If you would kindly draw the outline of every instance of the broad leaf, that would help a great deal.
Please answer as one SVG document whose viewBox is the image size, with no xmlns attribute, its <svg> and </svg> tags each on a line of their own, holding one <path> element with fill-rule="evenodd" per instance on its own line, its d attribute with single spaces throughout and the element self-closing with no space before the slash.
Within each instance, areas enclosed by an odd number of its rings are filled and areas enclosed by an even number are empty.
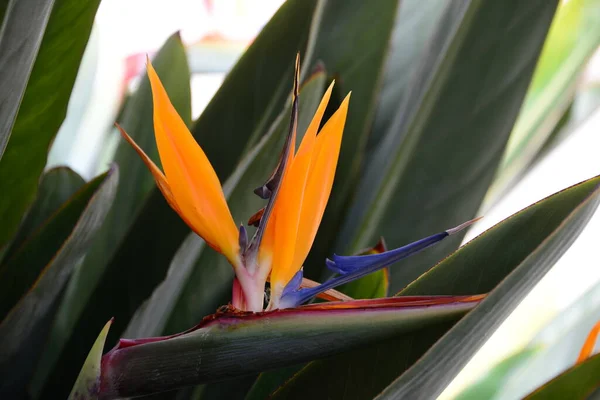
<svg viewBox="0 0 600 400">
<path fill-rule="evenodd" d="M 433 1 L 411 0 L 402 0 L 399 4 L 392 34 L 389 53 L 384 70 L 383 84 L 379 96 L 376 112 L 371 130 L 368 138 L 366 166 L 372 156 L 371 150 L 377 147 L 392 123 L 398 111 L 399 105 L 402 104 L 409 92 L 410 82 L 418 72 L 419 62 L 427 49 L 432 36 L 448 4 L 443 4 Z"/>
<path fill-rule="evenodd" d="M 435 297 L 398 298 L 309 305 L 299 308 L 260 313 L 227 312 L 208 317 L 197 327 L 189 332 L 172 338 L 142 339 L 138 341 L 121 340 L 120 344 L 104 356 L 101 387 L 106 398 L 133 396 L 174 389 L 185 386 L 255 373 L 262 370 L 289 365 L 317 357 L 323 357 L 352 346 L 410 332 L 422 330 L 425 326 L 455 320 L 476 305 L 479 300 L 479 296 L 455 297 Z M 372 329 L 374 323 L 379 329 Z"/>
<path fill-rule="evenodd" d="M 4 318 L 9 311 L 34 284 L 38 277 L 55 256 L 57 252 L 71 235 L 74 228 L 80 219 L 83 212 L 105 178 L 99 176 L 73 195 L 54 213 L 45 221 L 21 244 L 12 252 L 8 252 L 5 259 L 0 265 L 0 320 Z"/>
<path fill-rule="evenodd" d="M 46 221 L 78 190 L 84 185 L 85 181 L 75 172 L 67 167 L 56 167 L 46 172 L 42 177 L 40 182 L 36 199 L 32 205 L 14 237 L 12 239 L 9 248 L 4 255 L 7 260 L 22 245 L 24 241 L 36 231 Z"/>
<path fill-rule="evenodd" d="M 239 156 L 254 130 L 249 121 L 260 121 L 272 115 L 274 119 L 288 98 L 293 72 L 294 58 L 297 51 L 303 49 L 314 6 L 314 1 L 293 0 L 285 3 L 266 26 L 229 74 L 215 96 L 199 118 L 192 131 L 223 181 L 235 167 L 238 160 L 220 159 L 221 155 L 229 157 L 237 151 Z M 105 291 L 95 290 L 96 304 L 100 309 L 90 312 L 86 311 L 81 315 L 64 315 L 57 325 L 55 343 L 58 349 L 70 348 L 68 352 L 62 352 L 57 363 L 52 362 L 49 368 L 54 373 L 47 379 L 44 395 L 53 396 L 61 394 L 66 396 L 87 353 L 89 345 L 107 318 L 118 312 L 132 316 L 134 312 L 164 278 L 173 256 L 189 232 L 188 228 L 168 206 L 159 191 L 155 189 L 149 196 L 125 237 L 119 244 L 97 288 L 108 288 L 112 293 L 114 285 L 119 284 L 126 288 L 127 303 L 120 302 L 116 311 L 111 304 L 102 302 Z M 289 69 L 289 75 L 283 93 L 273 95 L 271 80 L 277 76 L 284 76 Z M 122 331 L 130 318 L 116 318 L 110 335 Z M 245 104 L 237 104 L 231 99 L 246 98 Z M 274 99 L 273 110 L 266 110 L 270 100 Z M 232 141 L 224 140 L 225 135 L 236 135 Z M 271 122 L 267 121 L 263 135 Z M 242 148 L 236 150 L 238 143 Z M 260 80 L 256 78 L 260 71 Z"/>
<path fill-rule="evenodd" d="M 330 254 L 348 198 L 356 184 L 356 180 L 366 147 L 368 133 L 374 117 L 379 92 L 383 78 L 383 71 L 388 54 L 390 41 L 399 0 L 383 0 L 366 4 L 360 0 L 346 0 L 342 2 L 331 0 L 319 1 L 311 29 L 309 42 L 303 66 L 311 66 L 323 61 L 329 74 L 337 80 L 329 109 L 334 110 L 348 92 L 352 90 L 352 99 L 350 103 L 333 188 L 319 231 L 305 267 L 305 275 L 320 280 L 323 267 L 323 260 Z M 376 240 L 361 247 L 365 248 L 373 245 Z M 310 68 L 303 67 L 303 73 L 307 73 Z"/>
<path fill-rule="evenodd" d="M 10 137 L 27 85 L 54 4 L 53 0 L 30 0 L 14 1 L 4 1 L 5 5 L 1 6 L 4 19 L 0 17 L 0 85 L 3 89 L 0 95 L 0 144 L 0 159 L 1 159 Z"/>
<path fill-rule="evenodd" d="M 528 86 L 558 1 L 541 0 L 526 2 L 517 1 L 470 0 L 450 3 L 437 28 L 419 68 L 419 73 L 412 81 L 410 93 L 400 107 L 394 122 L 379 144 L 356 189 L 356 195 L 338 241 L 339 253 L 348 253 L 373 244 L 379 236 L 385 237 L 389 247 L 393 248 L 461 223 L 474 217 L 493 178 Z M 458 235 L 403 264 L 391 272 L 391 291 L 400 290 L 442 258 L 459 246 L 462 235 Z"/>
<path fill-rule="evenodd" d="M 72 271 L 85 255 L 95 234 L 102 223 L 113 201 L 118 181 L 118 169 L 114 166 L 110 171 L 87 184 L 84 188 L 100 184 L 83 211 L 68 237 L 43 270 L 41 274 L 32 286 L 0 324 L 0 370 L 3 377 L 0 389 L 0 395 L 20 397 L 24 395 L 23 391 L 47 338 L 47 333 L 56 309 L 58 300 Z"/>
<path fill-rule="evenodd" d="M 86 359 L 78 377 L 69 396 L 69 400 L 94 400 L 98 399 L 101 369 L 101 362 L 104 346 L 112 321 L 111 319 L 104 327 L 98 336 L 91 349 Z"/>
<path fill-rule="evenodd" d="M 465 245 L 410 285 L 400 295 L 443 293 L 454 295 L 484 293 L 490 291 L 510 275 L 512 282 L 516 273 L 532 271 L 542 275 L 566 249 L 574 237 L 570 229 L 574 225 L 581 229 L 587 220 L 573 221 L 578 217 L 591 213 L 595 206 L 596 188 L 600 181 L 600 176 L 555 194 L 527 208 L 505 220 Z M 298 390 L 312 399 L 334 399 L 343 398 L 341 388 L 346 388 L 349 399 L 369 399 L 375 396 L 396 377 L 419 359 L 453 325 L 447 324 L 407 338 L 396 339 L 321 361 L 314 362 L 296 375 L 278 392 L 283 397 Z M 423 390 L 443 388 L 477 349 L 476 343 L 455 344 L 452 362 L 445 361 L 429 367 L 434 375 L 427 375 L 433 380 L 414 386 Z M 460 331 L 454 335 L 466 340 L 473 340 L 480 344 L 502 320 L 480 312 L 481 305 L 469 315 L 476 313 L 484 317 L 479 320 L 481 333 Z M 555 248 L 542 245 L 555 238 L 562 238 L 567 241 Z M 535 282 L 524 279 L 519 296 L 529 291 Z M 534 253 L 540 257 L 545 255 L 552 258 L 540 260 L 531 267 L 532 259 L 527 258 Z M 408 398 L 420 398 L 421 394 L 412 393 Z M 424 393 L 424 398 L 436 397 L 430 393 Z M 392 272 L 401 266 L 391 266 Z M 445 347 L 445 352 L 452 349 Z"/>
<path fill-rule="evenodd" d="M 53 369 L 53 365 L 63 349 L 64 341 L 63 336 L 65 331 L 69 331 L 79 315 L 88 307 L 108 304 L 106 299 L 92 296 L 99 291 L 96 287 L 119 244 L 154 186 L 154 180 L 139 157 L 129 144 L 122 140 L 113 161 L 120 166 L 121 175 L 114 206 L 108 214 L 102 227 L 94 239 L 89 255 L 70 281 L 50 337 L 51 344 L 43 357 L 42 366 L 35 380 L 41 380 Z M 184 48 L 179 37 L 176 33 L 169 38 L 157 54 L 153 63 L 174 105 L 186 123 L 191 125 L 191 99 L 189 81 L 190 75 Z M 137 91 L 130 97 L 119 121 L 136 142 L 158 163 L 158 155 L 155 143 L 152 112 L 153 108 L 150 84 L 144 73 Z M 119 289 L 114 285 L 116 308 L 120 307 L 119 303 L 127 302 L 132 292 L 127 286 L 130 281 L 123 281 L 125 288 Z M 94 319 L 100 318 L 103 322 L 114 316 L 114 311 L 109 311 L 108 315 L 94 315 Z M 118 274 L 125 274 L 121 267 Z"/>
<path fill-rule="evenodd" d="M 465 246 L 421 277 L 401 293 L 405 295 L 435 291 L 455 293 L 493 290 L 474 312 L 462 320 L 439 341 L 405 373 L 395 381 L 380 395 L 381 399 L 409 397 L 417 399 L 434 397 L 439 394 L 495 330 L 548 271 L 577 237 L 595 211 L 600 200 L 600 177 L 595 177 L 549 197 L 531 206 L 494 227 Z M 474 284 L 469 277 L 478 269 L 480 279 Z M 513 232 L 519 224 L 522 231 L 519 235 L 506 236 L 509 231 Z M 440 360 L 452 360 L 451 364 L 443 364 Z M 481 266 L 485 264 L 485 274 L 481 274 Z M 452 281 L 439 282 L 444 277 Z M 503 256 L 497 255 L 498 250 L 502 252 Z"/>
<path fill-rule="evenodd" d="M 0 211 L 0 249 L 4 246 L 15 231 L 29 205 L 33 202 L 41 175 L 46 162 L 48 149 L 65 116 L 71 92 L 83 53 L 91 31 L 99 0 L 54 0 L 54 2 L 30 0 L 25 1 L 15 0 L 10 3 L 14 10 L 23 10 L 22 20 L 16 20 L 16 35 L 22 35 L 21 29 L 30 30 L 40 21 L 31 17 L 47 8 L 40 5 L 53 3 L 52 11 L 22 99 L 9 142 L 0 164 Z M 31 67 L 12 59 L 9 68 L 17 68 L 24 71 Z M 10 49 L 1 51 L 2 57 L 12 57 L 16 54 L 22 54 Z M 2 83 L 2 96 L 10 94 L 9 86 Z M 1 117 L 2 125 L 7 120 Z M 6 39 L 2 38 L 2 46 Z M 23 40 L 22 36 L 17 40 Z"/>
</svg>

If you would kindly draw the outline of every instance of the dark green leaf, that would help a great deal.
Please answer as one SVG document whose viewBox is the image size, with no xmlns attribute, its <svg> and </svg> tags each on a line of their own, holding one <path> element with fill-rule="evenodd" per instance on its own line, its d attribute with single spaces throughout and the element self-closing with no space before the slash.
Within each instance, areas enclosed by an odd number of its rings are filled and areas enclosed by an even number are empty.
<svg viewBox="0 0 600 400">
<path fill-rule="evenodd" d="M 406 295 L 442 293 L 456 295 L 463 294 L 486 293 L 508 278 L 513 283 L 516 273 L 531 271 L 543 275 L 543 269 L 551 268 L 553 260 L 564 252 L 573 238 L 570 222 L 581 215 L 593 211 L 597 185 L 600 184 L 600 176 L 551 196 L 525 209 L 500 223 L 461 248 L 400 293 Z M 350 388 L 347 399 L 369 399 L 381 392 L 384 387 L 421 357 L 452 325 L 448 324 L 408 337 L 389 341 L 329 359 L 312 363 L 287 384 L 281 393 L 300 391 L 313 400 L 324 399 L 341 399 L 342 387 Z M 444 361 L 435 366 L 430 366 L 432 374 L 439 373 L 439 377 L 428 376 L 433 380 L 417 386 L 422 389 L 445 387 L 451 377 L 444 377 L 441 373 L 455 374 L 461 370 L 461 365 L 479 348 L 473 343 L 461 344 L 453 349 L 464 353 L 453 355 L 452 362 Z M 484 317 L 477 333 L 461 331 L 459 335 L 465 340 L 482 340 L 503 320 L 498 317 L 490 316 L 480 311 L 484 303 L 469 315 L 476 313 Z M 541 256 L 545 254 L 553 259 L 540 261 L 531 270 L 528 256 L 534 253 Z M 543 244 L 558 236 L 568 241 L 555 248 L 549 247 Z M 523 293 L 528 291 L 540 276 L 530 281 L 524 276 L 520 287 Z M 492 325 L 491 330 L 484 330 L 483 323 Z M 504 304 L 505 312 L 510 313 L 510 305 Z M 581 229 L 585 221 L 577 221 Z M 323 386 L 328 390 L 316 390 Z"/>
<path fill-rule="evenodd" d="M 94 294 L 96 307 L 91 313 L 89 307 L 81 316 L 65 315 L 57 323 L 55 341 L 57 349 L 70 349 L 61 353 L 58 363 L 50 362 L 48 368 L 55 374 L 46 379 L 45 396 L 67 395 L 78 372 L 77 368 L 82 364 L 91 342 L 107 318 L 118 314 L 109 336 L 122 332 L 134 312 L 164 278 L 171 260 L 189 232 L 188 228 L 168 206 L 159 191 L 155 189 L 150 195 L 111 260 Z M 265 116 L 271 115 L 275 118 L 287 101 L 290 89 L 295 53 L 303 49 L 314 6 L 314 1 L 293 0 L 285 3 L 257 37 L 245 54 L 231 71 L 218 92 L 204 111 L 192 131 L 223 181 L 235 167 L 242 150 L 236 150 L 239 142 L 244 146 L 255 129 L 248 121 L 262 121 Z M 272 80 L 278 76 L 284 77 L 289 68 L 289 74 L 284 91 L 273 97 Z M 118 301 L 116 309 L 111 296 L 108 303 L 104 292 L 98 288 L 106 288 L 115 296 L 126 296 L 126 301 Z M 238 159 L 230 161 L 219 157 L 229 157 L 237 151 Z M 233 100 L 243 97 L 246 101 L 243 105 Z M 273 110 L 269 110 L 270 99 L 281 99 L 273 101 Z M 115 285 L 122 285 L 123 291 L 114 290 Z M 272 121 L 266 121 L 264 134 Z M 235 135 L 229 140 L 224 140 L 228 135 Z"/>
<path fill-rule="evenodd" d="M 2 320 L 23 295 L 32 287 L 40 274 L 63 245 L 80 219 L 82 213 L 88 206 L 89 201 L 98 189 L 102 182 L 103 178 L 97 178 L 85 186 L 71 197 L 14 251 L 7 254 L 6 258 L 0 265 L 0 320 Z"/>
<path fill-rule="evenodd" d="M 426 326 L 454 320 L 472 308 L 478 302 L 478 298 L 470 297 L 396 298 L 310 305 L 299 308 L 262 313 L 249 313 L 231 312 L 208 317 L 194 330 L 176 338 L 138 344 L 123 342 L 104 357 L 101 387 L 105 398 L 123 397 L 154 393 L 194 384 L 219 380 L 256 373 L 262 370 L 280 367 L 329 355 L 356 345 L 421 330 Z"/>
<path fill-rule="evenodd" d="M 405 244 L 473 218 L 493 178 L 526 91 L 558 1 L 539 0 L 526 2 L 518 1 L 471 0 L 450 3 L 439 24 L 406 99 L 367 166 L 356 191 L 356 196 L 338 242 L 339 253 L 348 253 L 372 244 L 379 236 L 384 236 L 391 248 Z M 391 291 L 400 290 L 442 258 L 458 247 L 463 235 L 456 235 L 430 250 L 401 263 L 391 272 Z"/>
<path fill-rule="evenodd" d="M 583 362 L 574 366 L 542 386 L 532 393 L 525 397 L 526 400 L 544 400 L 583 399 L 592 393 L 600 384 L 600 353 L 589 358 Z"/>
<path fill-rule="evenodd" d="M 101 365 L 101 360 L 105 343 L 112 321 L 111 319 L 104 327 L 98 336 L 91 349 L 86 359 L 78 377 L 69 396 L 69 400 L 96 400 L 98 397 L 98 390 L 100 381 Z"/>
<path fill-rule="evenodd" d="M 422 57 L 447 5 L 433 1 L 411 0 L 402 0 L 400 2 L 392 34 L 389 53 L 384 69 L 385 73 L 376 111 L 367 146 L 368 153 L 366 163 L 371 157 L 370 151 L 377 146 L 392 123 L 400 105 L 408 94 L 411 80 L 418 71 L 419 61 Z"/>
<path fill-rule="evenodd" d="M 48 23 L 54 4 L 54 0 L 15 0 L 9 1 L 5 0 L 1 6 L 4 20 L 0 19 L 0 84 L 2 90 L 0 97 L 0 160 L 4 153 L 24 95 L 26 87 Z"/>
<path fill-rule="evenodd" d="M 131 294 L 133 288 L 127 286 L 133 281 L 111 281 L 114 303 L 95 293 L 104 293 L 105 287 L 96 287 L 117 248 L 154 186 L 154 181 L 150 173 L 139 157 L 129 144 L 122 140 L 118 148 L 114 160 L 120 168 L 121 176 L 115 199 L 115 205 L 107 215 L 104 223 L 96 236 L 82 267 L 76 272 L 69 283 L 66 295 L 61 304 L 57 323 L 50 336 L 51 344 L 45 354 L 36 380 L 42 380 L 52 369 L 65 344 L 64 334 L 69 331 L 86 306 L 111 305 L 109 311 L 100 315 L 95 314 L 88 317 L 105 321 L 113 317 L 120 317 L 115 311 Z M 153 64 L 173 104 L 187 124 L 191 124 L 191 114 L 190 75 L 184 48 L 178 34 L 174 34 L 166 42 L 156 55 Z M 120 120 L 124 128 L 130 135 L 158 165 L 158 155 L 154 137 L 152 96 L 149 80 L 144 72 L 138 89 L 130 98 Z M 121 327 L 126 321 L 117 319 L 113 329 Z M 121 278 L 126 272 L 119 266 Z M 84 357 L 88 350 L 82 348 Z M 116 285 L 123 283 L 122 289 Z M 90 328 L 90 332 L 100 328 Z"/>
<path fill-rule="evenodd" d="M 85 181 L 75 172 L 67 167 L 57 167 L 48 171 L 43 175 L 39 185 L 37 196 L 35 201 L 32 205 L 11 242 L 9 247 L 4 256 L 6 260 L 11 257 L 29 236 L 30 236 L 45 222 L 78 190 L 84 185 Z"/>
<path fill-rule="evenodd" d="M 366 146 L 368 133 L 374 117 L 377 100 L 383 77 L 383 71 L 388 53 L 391 35 L 399 0 L 382 0 L 368 4 L 360 0 L 346 0 L 342 2 L 329 0 L 319 2 L 311 29 L 309 42 L 303 66 L 311 66 L 323 61 L 329 74 L 336 79 L 336 87 L 332 96 L 330 109 L 339 104 L 348 92 L 352 92 L 333 189 L 316 239 L 305 267 L 305 275 L 320 280 L 325 258 L 330 254 L 349 195 L 356 184 L 356 179 Z M 360 247 L 365 248 L 374 244 L 375 240 Z M 303 73 L 307 73 L 310 68 L 303 67 Z"/>
<path fill-rule="evenodd" d="M 600 200 L 600 177 L 595 177 L 551 196 L 527 208 L 492 228 L 446 259 L 405 289 L 401 294 L 410 295 L 432 291 L 438 293 L 485 292 L 493 290 L 475 311 L 463 319 L 439 341 L 405 373 L 390 385 L 381 395 L 380 399 L 401 398 L 428 399 L 439 394 L 512 311 L 548 271 L 577 237 L 595 210 Z M 445 278 L 450 280 L 444 282 L 438 281 Z M 441 360 L 452 360 L 451 364 Z M 474 282 L 474 275 L 480 278 Z"/>
<path fill-rule="evenodd" d="M 95 234 L 102 223 L 113 201 L 118 181 L 118 169 L 114 166 L 110 171 L 87 184 L 82 190 L 100 184 L 83 211 L 68 238 L 46 266 L 39 277 L 28 291 L 0 324 L 0 372 L 3 377 L 0 388 L 0 397 L 21 397 L 38 358 L 47 338 L 48 331 L 54 315 L 59 297 L 72 271 L 85 255 Z"/>
<path fill-rule="evenodd" d="M 0 248 L 4 246 L 15 231 L 23 215 L 34 199 L 40 177 L 46 162 L 48 149 L 65 116 L 71 92 L 83 53 L 91 31 L 99 0 L 55 0 L 39 50 L 13 127 L 11 137 L 0 164 L 0 208 Z M 18 21 L 17 34 L 22 29 L 28 29 L 34 22 L 31 16 L 43 10 L 35 4 L 51 2 L 14 0 L 15 7 L 24 11 L 26 22 Z M 20 64 L 15 60 L 11 60 L 11 66 L 25 71 L 29 66 Z M 11 56 L 14 50 L 1 51 L 2 57 Z M 2 95 L 8 92 L 2 82 Z"/>
</svg>

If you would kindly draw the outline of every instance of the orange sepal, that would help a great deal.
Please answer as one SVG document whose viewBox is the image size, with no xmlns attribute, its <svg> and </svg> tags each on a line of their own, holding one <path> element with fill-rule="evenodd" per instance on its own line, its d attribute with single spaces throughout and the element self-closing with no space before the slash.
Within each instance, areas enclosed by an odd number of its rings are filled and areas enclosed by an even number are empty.
<svg viewBox="0 0 600 400">
<path fill-rule="evenodd" d="M 178 209 L 188 225 L 212 247 L 225 255 L 234 266 L 238 263 L 239 254 L 238 232 L 228 207 L 218 178 L 212 166 L 204 153 L 171 103 L 165 90 L 156 72 L 148 59 L 147 71 L 151 86 L 153 98 L 153 109 L 155 135 L 160 158 L 164 169 L 165 176 Z"/>
</svg>

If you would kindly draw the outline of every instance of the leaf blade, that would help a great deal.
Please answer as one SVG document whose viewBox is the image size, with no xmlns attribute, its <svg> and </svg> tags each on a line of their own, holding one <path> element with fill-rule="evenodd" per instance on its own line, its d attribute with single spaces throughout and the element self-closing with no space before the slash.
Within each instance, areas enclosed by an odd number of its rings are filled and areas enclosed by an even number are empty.
<svg viewBox="0 0 600 400">
<path fill-rule="evenodd" d="M 199 383 L 248 374 L 269 368 L 297 363 L 318 356 L 324 356 L 345 347 L 412 330 L 429 323 L 451 320 L 470 309 L 478 302 L 478 297 L 446 297 L 419 299 L 397 298 L 312 305 L 299 308 L 262 313 L 233 313 L 209 317 L 195 330 L 173 339 L 162 340 L 114 349 L 105 356 L 102 378 L 103 395 L 109 397 L 147 394 Z M 153 381 L 143 378 L 152 370 L 161 371 L 159 379 Z M 175 360 L 178 368 L 169 372 L 168 365 Z M 380 321 L 379 330 L 370 329 L 374 321 Z M 271 348 L 268 357 L 264 356 L 264 346 Z M 174 381 L 171 376 L 174 372 L 179 378 Z"/>
<path fill-rule="evenodd" d="M 338 241 L 338 247 L 348 253 L 369 245 L 379 236 L 384 236 L 392 248 L 473 218 L 492 180 L 528 85 L 558 1 L 531 3 L 482 1 L 451 2 L 431 42 L 433 46 L 429 48 L 406 101 L 366 169 L 357 188 L 356 195 Z M 457 235 L 434 249 L 411 259 L 409 268 L 395 269 L 391 276 L 391 291 L 400 290 L 439 260 L 458 247 L 463 235 Z"/>
<path fill-rule="evenodd" d="M 27 85 L 12 131 L 11 137 L 0 164 L 0 192 L 11 194 L 0 198 L 0 218 L 3 222 L 0 228 L 0 248 L 4 246 L 16 229 L 28 207 L 34 199 L 37 187 L 46 162 L 49 145 L 56 134 L 66 114 L 67 106 L 84 50 L 90 34 L 94 18 L 99 4 L 99 0 L 54 0 L 52 10 Z M 36 0 L 14 1 L 28 13 L 33 9 L 33 3 L 41 3 Z M 21 25 L 27 26 L 29 21 Z"/>
<path fill-rule="evenodd" d="M 0 324 L 0 345 L 3 349 L 0 353 L 0 370 L 7 379 L 2 381 L 0 393 L 22 393 L 41 350 L 44 345 L 49 326 L 55 313 L 58 299 L 67 281 L 76 265 L 85 254 L 95 233 L 101 224 L 112 203 L 118 180 L 118 169 L 114 166 L 109 172 L 97 178 L 102 183 L 90 199 L 68 238 L 54 256 L 30 290 L 13 308 Z"/>
</svg>

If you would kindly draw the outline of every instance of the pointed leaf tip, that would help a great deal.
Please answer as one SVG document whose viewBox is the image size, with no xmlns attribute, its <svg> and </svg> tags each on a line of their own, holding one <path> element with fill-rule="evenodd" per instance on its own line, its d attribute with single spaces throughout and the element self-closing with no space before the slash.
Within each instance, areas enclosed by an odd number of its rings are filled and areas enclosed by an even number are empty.
<svg viewBox="0 0 600 400">
<path fill-rule="evenodd" d="M 111 318 L 105 325 L 93 345 L 87 357 L 69 396 L 69 400 L 95 400 L 99 398 L 100 390 L 101 362 L 104 346 L 113 318 Z"/>
</svg>

